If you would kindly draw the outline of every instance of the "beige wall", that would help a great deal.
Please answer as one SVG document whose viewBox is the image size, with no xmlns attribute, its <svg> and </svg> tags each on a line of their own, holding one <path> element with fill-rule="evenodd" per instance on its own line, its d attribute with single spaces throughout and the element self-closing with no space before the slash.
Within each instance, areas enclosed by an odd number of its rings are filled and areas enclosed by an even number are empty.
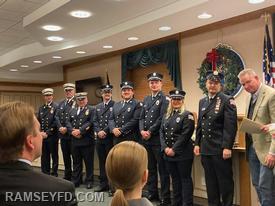
<svg viewBox="0 0 275 206">
<path fill-rule="evenodd" d="M 261 76 L 262 62 L 263 39 L 264 33 L 264 23 L 262 19 L 258 19 L 247 22 L 198 35 L 186 38 L 183 37 L 181 41 L 181 72 L 183 88 L 187 91 L 186 102 L 187 107 L 192 111 L 197 111 L 199 98 L 200 99 L 203 95 L 196 82 L 198 78 L 197 68 L 199 68 L 207 53 L 219 43 L 229 44 L 243 59 L 245 66 L 255 69 L 257 73 Z M 236 101 L 238 110 L 238 114 L 245 114 L 245 101 L 247 94 L 244 90 L 236 97 Z"/>
</svg>

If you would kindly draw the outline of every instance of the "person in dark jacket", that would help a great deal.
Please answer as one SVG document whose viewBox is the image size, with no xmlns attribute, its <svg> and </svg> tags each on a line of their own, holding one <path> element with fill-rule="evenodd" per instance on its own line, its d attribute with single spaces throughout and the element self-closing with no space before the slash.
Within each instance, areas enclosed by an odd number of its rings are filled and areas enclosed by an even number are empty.
<svg viewBox="0 0 275 206">
<path fill-rule="evenodd" d="M 165 163 L 161 154 L 160 137 L 159 132 L 162 118 L 168 106 L 169 100 L 162 91 L 162 82 L 163 76 L 164 75 L 154 72 L 147 75 L 147 78 L 151 94 L 145 97 L 143 103 L 143 107 L 141 113 L 139 124 L 139 127 L 142 138 L 142 143 L 146 149 L 148 153 L 148 165 L 149 175 L 147 185 L 148 193 L 147 198 L 152 201 L 159 199 L 158 190 L 158 172 L 159 172 L 161 187 L 161 198 L 160 205 L 166 205 L 171 203 L 170 196 L 170 178 Z"/>
<path fill-rule="evenodd" d="M 41 158 L 41 168 L 42 172 L 49 175 L 58 176 L 58 141 L 59 141 L 56 128 L 56 123 L 55 118 L 56 110 L 58 105 L 54 102 L 53 101 L 53 92 L 54 92 L 52 88 L 47 88 L 42 90 L 42 94 L 44 98 L 45 102 L 45 104 L 40 107 L 38 113 L 37 117 L 39 122 L 41 126 L 41 133 L 43 137 L 42 155 Z M 52 172 L 51 169 L 51 158 L 52 160 Z"/>
<path fill-rule="evenodd" d="M 61 147 L 62 151 L 65 170 L 64 171 L 64 179 L 71 181 L 72 171 L 72 165 L 71 140 L 71 136 L 68 132 L 68 130 L 66 126 L 66 121 L 68 120 L 71 109 L 76 107 L 76 101 L 74 96 L 75 94 L 75 84 L 71 83 L 67 83 L 63 85 L 65 95 L 65 99 L 63 100 L 59 103 L 55 117 L 57 126 L 58 134 L 59 137 L 61 142 Z"/>
<path fill-rule="evenodd" d="M 102 102 L 95 106 L 95 113 L 93 121 L 93 125 L 96 138 L 96 148 L 98 156 L 99 161 L 100 177 L 99 175 L 100 183 L 99 187 L 95 188 L 94 192 L 100 192 L 105 191 L 109 189 L 108 181 L 105 170 L 105 164 L 107 156 L 109 152 L 113 146 L 113 135 L 110 131 L 108 125 L 109 118 L 113 108 L 114 102 L 112 99 L 112 90 L 113 86 L 109 84 L 106 84 L 101 87 L 102 98 L 103 100 Z"/>
<path fill-rule="evenodd" d="M 162 122 L 160 131 L 161 147 L 161 151 L 163 152 L 167 167 L 172 179 L 173 193 L 173 206 L 193 206 L 193 183 L 191 175 L 193 160 L 193 143 L 191 139 L 192 135 L 194 131 L 194 117 L 192 113 L 188 111 L 184 108 L 184 97 L 186 93 L 184 91 L 175 89 L 169 92 L 171 99 L 167 112 L 164 116 Z"/>
<path fill-rule="evenodd" d="M 70 117 L 66 124 L 69 133 L 72 137 L 72 146 L 73 166 L 72 181 L 75 185 L 75 187 L 79 187 L 82 182 L 82 172 L 83 168 L 82 165 L 82 161 L 84 160 L 86 171 L 86 177 L 85 182 L 87 190 L 88 189 L 92 188 L 93 181 L 94 167 L 94 138 L 92 132 L 92 121 L 94 113 L 94 109 L 92 106 L 88 105 L 87 92 L 81 92 L 76 94 L 77 104 L 77 108 L 72 109 L 70 113 Z"/>
<path fill-rule="evenodd" d="M 226 95 L 221 91 L 222 87 L 221 82 L 223 75 L 215 71 L 213 72 L 209 72 L 207 76 L 206 87 L 208 92 L 208 96 L 200 100 L 199 105 L 199 112 L 194 151 L 195 155 L 201 154 L 201 160 L 205 173 L 205 177 L 208 200 L 208 204 L 211 206 L 221 206 L 219 205 L 230 206 L 233 204 L 234 188 L 232 164 L 232 148 L 234 143 L 237 130 L 237 109 L 233 97 Z"/>
<path fill-rule="evenodd" d="M 34 169 L 32 165 L 33 161 L 40 157 L 42 149 L 42 143 L 43 139 L 42 134 L 40 131 L 40 125 L 34 113 L 34 109 L 29 104 L 17 101 L 3 104 L 0 107 L 0 205 L 19 206 L 72 206 L 76 206 L 77 204 L 74 185 L 70 182 L 53 176 L 47 175 Z"/>
<path fill-rule="evenodd" d="M 116 144 L 126 140 L 139 141 L 138 126 L 140 114 L 142 103 L 140 103 L 135 99 L 133 97 L 134 93 L 133 88 L 134 90 L 134 86 L 132 82 L 126 81 L 120 84 L 121 91 L 121 95 L 123 99 L 122 101 L 116 102 L 113 106 L 109 121 L 109 128 L 112 133 L 113 133 L 114 137 L 114 144 Z"/>
</svg>

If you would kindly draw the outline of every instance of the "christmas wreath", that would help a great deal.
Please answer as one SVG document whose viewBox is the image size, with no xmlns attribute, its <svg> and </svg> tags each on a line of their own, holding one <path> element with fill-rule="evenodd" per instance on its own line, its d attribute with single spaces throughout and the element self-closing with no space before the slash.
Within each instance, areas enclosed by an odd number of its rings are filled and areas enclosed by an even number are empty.
<svg viewBox="0 0 275 206">
<path fill-rule="evenodd" d="M 240 71 L 244 69 L 244 64 L 239 54 L 234 51 L 229 45 L 220 44 L 205 56 L 207 57 L 203 61 L 200 68 L 198 70 L 199 77 L 197 81 L 201 90 L 202 90 L 204 94 L 207 94 L 207 90 L 205 86 L 206 80 L 206 75 L 207 71 L 211 70 L 216 71 L 223 74 L 224 78 L 222 82 L 223 86 L 223 92 L 228 95 L 235 96 L 240 92 L 241 86 L 237 76 Z"/>
</svg>

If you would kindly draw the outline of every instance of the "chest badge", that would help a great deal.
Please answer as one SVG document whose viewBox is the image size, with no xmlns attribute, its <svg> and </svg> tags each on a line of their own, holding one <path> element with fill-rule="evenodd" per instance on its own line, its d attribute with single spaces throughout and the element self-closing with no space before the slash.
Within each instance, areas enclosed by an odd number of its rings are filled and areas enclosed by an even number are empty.
<svg viewBox="0 0 275 206">
<path fill-rule="evenodd" d="M 97 111 L 100 112 L 100 109 L 98 107 Z"/>
<path fill-rule="evenodd" d="M 131 110 L 130 106 L 127 110 L 129 113 Z"/>
<path fill-rule="evenodd" d="M 160 101 L 158 99 L 156 102 L 156 105 L 159 105 Z"/>
<path fill-rule="evenodd" d="M 176 120 L 177 123 L 181 122 L 180 121 L 180 117 L 177 117 Z"/>
<path fill-rule="evenodd" d="M 110 112 L 114 111 L 113 110 L 112 106 L 111 108 L 110 106 Z"/>
<path fill-rule="evenodd" d="M 85 115 L 88 116 L 89 114 L 89 110 L 90 109 L 86 110 Z"/>
<path fill-rule="evenodd" d="M 55 109 L 51 108 L 50 113 L 53 114 L 54 110 Z"/>
<path fill-rule="evenodd" d="M 201 111 L 205 111 L 206 108 L 202 108 Z"/>
<path fill-rule="evenodd" d="M 221 101 L 220 97 L 217 97 L 217 99 L 215 107 L 215 113 L 217 114 L 218 113 L 220 109 Z"/>
<path fill-rule="evenodd" d="M 74 101 L 72 105 L 72 108 L 75 108 L 76 102 Z"/>
</svg>

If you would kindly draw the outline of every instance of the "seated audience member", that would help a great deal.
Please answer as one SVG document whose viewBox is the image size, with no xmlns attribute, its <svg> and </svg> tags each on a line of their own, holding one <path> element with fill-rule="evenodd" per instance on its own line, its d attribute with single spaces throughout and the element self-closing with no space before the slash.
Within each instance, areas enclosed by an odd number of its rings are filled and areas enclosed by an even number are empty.
<svg viewBox="0 0 275 206">
<path fill-rule="evenodd" d="M 0 205 L 11 205 L 22 206 L 29 205 L 33 206 L 37 205 L 42 206 L 58 205 L 63 206 L 68 205 L 72 206 L 77 204 L 75 196 L 75 190 L 72 183 L 62 179 L 44 174 L 33 170 L 31 163 L 41 155 L 42 141 L 42 136 L 40 132 L 40 124 L 35 116 L 33 108 L 28 104 L 21 102 L 12 102 L 0 105 Z"/>
<path fill-rule="evenodd" d="M 116 191 L 113 198 L 111 202 L 111 206 L 152 206 L 152 203 L 147 199 L 141 197 L 142 193 L 142 189 L 147 182 L 148 172 L 147 168 L 148 160 L 146 149 L 138 143 L 131 141 L 124 141 L 114 146 L 110 151 L 107 157 L 106 164 L 106 170 L 107 176 L 112 185 L 116 188 Z"/>
</svg>

